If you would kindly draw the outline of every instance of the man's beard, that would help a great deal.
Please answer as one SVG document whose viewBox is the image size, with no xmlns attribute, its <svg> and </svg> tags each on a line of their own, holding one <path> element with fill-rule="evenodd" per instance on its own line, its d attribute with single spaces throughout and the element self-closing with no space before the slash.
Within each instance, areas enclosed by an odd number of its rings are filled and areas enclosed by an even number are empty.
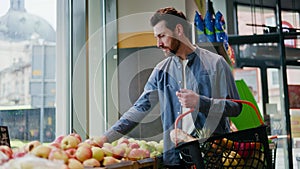
<svg viewBox="0 0 300 169">
<path fill-rule="evenodd" d="M 177 52 L 181 44 L 181 42 L 175 38 L 172 38 L 170 47 L 169 48 L 169 52 L 165 52 L 166 57 L 167 56 L 171 56 L 176 55 Z"/>
</svg>

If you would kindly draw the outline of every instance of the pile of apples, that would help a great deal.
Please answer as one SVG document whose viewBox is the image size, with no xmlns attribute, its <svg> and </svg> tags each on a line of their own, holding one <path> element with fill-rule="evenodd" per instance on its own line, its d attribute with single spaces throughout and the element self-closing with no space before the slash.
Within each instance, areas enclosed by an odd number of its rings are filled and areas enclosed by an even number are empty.
<svg viewBox="0 0 300 169">
<path fill-rule="evenodd" d="M 134 161 L 152 157 L 152 158 L 162 154 L 163 150 L 163 141 L 158 142 L 154 141 L 135 140 L 135 139 L 123 137 L 111 143 L 106 143 L 102 144 L 101 137 L 95 136 L 90 138 L 83 141 L 80 135 L 75 133 L 72 133 L 68 135 L 63 135 L 58 137 L 52 142 L 48 144 L 43 144 L 38 141 L 32 141 L 28 143 L 24 146 L 20 148 L 14 149 L 4 145 L 0 146 L 0 165 L 5 163 L 13 159 L 21 158 L 29 155 L 52 161 L 59 161 L 63 163 L 65 169 L 83 169 L 86 167 L 96 167 L 105 166 L 117 163 L 128 160 Z"/>
</svg>

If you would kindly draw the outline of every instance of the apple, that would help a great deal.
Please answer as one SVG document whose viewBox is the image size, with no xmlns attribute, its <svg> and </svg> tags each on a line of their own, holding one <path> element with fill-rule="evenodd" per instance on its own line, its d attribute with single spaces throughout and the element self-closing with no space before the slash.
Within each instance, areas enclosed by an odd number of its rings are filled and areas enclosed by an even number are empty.
<svg viewBox="0 0 300 169">
<path fill-rule="evenodd" d="M 61 142 L 61 148 L 65 150 L 71 148 L 77 148 L 77 146 L 79 143 L 78 144 L 78 139 L 74 136 L 69 135 L 65 137 L 64 137 Z"/>
<path fill-rule="evenodd" d="M 71 158 L 76 158 L 75 152 L 76 154 L 76 148 L 69 148 L 71 149 L 64 150 L 70 159 Z"/>
<path fill-rule="evenodd" d="M 128 153 L 128 157 L 129 159 L 134 161 L 139 160 L 146 158 L 149 158 L 150 156 L 150 152 L 147 150 L 142 149 L 138 148 L 139 149 L 133 149 Z"/>
<path fill-rule="evenodd" d="M 91 159 L 85 159 L 87 160 L 83 161 L 83 166 L 86 167 L 100 167 L 101 165 L 99 161 L 93 158 L 89 158 Z"/>
<path fill-rule="evenodd" d="M 6 154 L 10 160 L 12 158 L 13 152 L 11 148 L 9 146 L 5 145 L 0 145 L 0 151 Z"/>
<path fill-rule="evenodd" d="M 52 149 L 48 157 L 49 160 L 59 160 L 64 161 L 65 165 L 68 161 L 68 155 L 64 150 L 60 149 Z"/>
<path fill-rule="evenodd" d="M 38 157 L 48 159 L 50 153 L 52 149 L 51 148 L 51 147 L 44 145 L 42 145 L 42 144 L 38 146 L 31 150 L 31 154 L 32 154 Z"/>
<path fill-rule="evenodd" d="M 102 147 L 104 143 L 105 142 L 104 137 L 100 136 L 93 136 L 91 137 L 84 142 L 88 142 L 90 145 L 95 146 Z"/>
<path fill-rule="evenodd" d="M 161 153 L 163 153 L 163 144 L 161 143 L 159 143 L 155 146 L 156 150 L 157 151 Z"/>
<path fill-rule="evenodd" d="M 59 143 L 60 144 L 63 139 L 65 136 L 66 135 L 61 135 L 57 137 L 56 138 L 53 142 Z"/>
<path fill-rule="evenodd" d="M 124 157 L 126 150 L 125 152 L 125 147 L 121 146 L 116 146 L 112 148 L 112 156 L 118 159 L 120 159 Z"/>
<path fill-rule="evenodd" d="M 55 142 L 51 142 L 49 145 L 49 146 L 54 148 L 61 149 L 61 143 Z"/>
<path fill-rule="evenodd" d="M 82 138 L 79 134 L 75 133 L 72 133 L 68 135 L 74 136 L 78 139 L 78 143 L 82 142 Z"/>
<path fill-rule="evenodd" d="M 12 158 L 19 158 L 24 156 L 28 153 L 24 151 L 17 151 L 19 152 L 14 152 L 12 156 Z"/>
<path fill-rule="evenodd" d="M 9 158 L 4 152 L 0 151 L 0 166 L 3 164 L 9 161 L 10 159 Z M 1 168 L 2 167 L 0 167 L 0 168 Z"/>
<path fill-rule="evenodd" d="M 105 155 L 103 150 L 101 150 L 103 149 L 99 147 L 95 147 L 95 146 L 91 148 L 92 152 L 92 157 L 97 160 L 100 161 L 102 161 L 104 157 L 104 155 Z"/>
<path fill-rule="evenodd" d="M 87 159 L 93 158 L 91 157 L 93 156 L 91 148 L 86 147 L 82 146 L 83 147 L 79 147 L 76 151 L 75 155 L 77 160 L 79 160 L 81 162 L 85 161 Z"/>
<path fill-rule="evenodd" d="M 75 159 L 71 159 L 73 158 L 69 159 L 68 160 L 67 164 L 69 169 L 84 169 L 84 168 L 83 164 L 79 161 Z"/>
<path fill-rule="evenodd" d="M 102 162 L 102 165 L 105 166 L 113 164 L 119 163 L 122 161 L 120 160 L 119 160 L 111 156 L 105 156 Z"/>
<path fill-rule="evenodd" d="M 29 152 L 33 150 L 32 149 L 36 148 L 37 146 L 41 145 L 41 142 L 39 141 L 35 140 L 33 141 L 32 141 L 26 144 L 25 147 L 25 151 Z"/>
<path fill-rule="evenodd" d="M 119 140 L 118 138 L 118 144 L 124 143 L 129 144 L 129 140 L 127 138 L 123 137 L 122 136 Z"/>
<path fill-rule="evenodd" d="M 112 152 L 113 146 L 109 143 L 104 143 L 102 149 L 104 152 L 105 156 L 112 156 Z"/>
<path fill-rule="evenodd" d="M 132 148 L 130 149 L 140 148 L 140 145 L 136 142 L 130 142 L 128 145 L 128 147 Z"/>
<path fill-rule="evenodd" d="M 87 142 L 82 142 L 78 144 L 78 147 L 85 146 L 91 148 L 92 148 L 92 145 Z"/>
</svg>

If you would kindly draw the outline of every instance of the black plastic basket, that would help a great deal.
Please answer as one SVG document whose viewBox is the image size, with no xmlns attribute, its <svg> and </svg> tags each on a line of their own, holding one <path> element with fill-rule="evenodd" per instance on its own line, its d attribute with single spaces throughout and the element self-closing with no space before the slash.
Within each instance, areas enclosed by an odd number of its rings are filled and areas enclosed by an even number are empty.
<svg viewBox="0 0 300 169">
<path fill-rule="evenodd" d="M 197 169 L 217 169 L 221 168 L 234 169 L 234 168 L 239 169 L 247 168 L 248 169 L 269 169 L 273 168 L 272 161 L 272 150 L 270 150 L 266 127 L 263 123 L 262 119 L 258 116 L 262 124 L 260 126 L 253 128 L 211 137 L 204 139 L 200 139 L 193 141 L 184 143 L 176 144 L 176 149 L 179 150 L 180 157 L 185 166 L 192 166 Z M 251 102 L 240 100 L 232 100 L 234 101 L 250 105 L 252 107 L 256 110 L 256 113 L 259 113 L 256 108 Z M 177 127 L 178 120 L 182 119 L 189 112 L 186 112 L 181 116 L 177 118 L 175 125 Z"/>
</svg>

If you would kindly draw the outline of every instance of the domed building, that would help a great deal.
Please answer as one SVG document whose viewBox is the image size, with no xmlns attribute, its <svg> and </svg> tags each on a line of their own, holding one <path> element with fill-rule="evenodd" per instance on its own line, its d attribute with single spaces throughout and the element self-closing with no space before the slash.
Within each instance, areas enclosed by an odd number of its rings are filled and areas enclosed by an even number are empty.
<svg viewBox="0 0 300 169">
<path fill-rule="evenodd" d="M 51 51 L 55 47 L 56 33 L 52 26 L 44 19 L 38 16 L 28 13 L 25 8 L 25 0 L 10 0 L 10 7 L 6 14 L 0 17 L 0 94 L 0 106 L 17 106 L 21 105 L 32 106 L 32 95 L 30 87 L 34 75 L 38 75 L 42 70 L 36 68 L 41 64 L 34 62 L 34 55 L 37 56 L 37 48 L 46 48 L 51 47 Z M 50 60 L 55 61 L 55 52 L 51 52 L 54 53 Z M 47 55 L 45 52 L 39 56 L 41 58 Z"/>
<path fill-rule="evenodd" d="M 27 12 L 24 6 L 24 0 L 11 0 L 10 3 L 10 8 L 6 14 L 4 16 L 0 17 L 0 40 L 22 41 L 31 39 L 35 36 L 38 36 L 39 39 L 43 39 L 46 41 L 51 42 L 55 42 L 55 35 L 56 35 L 55 31 L 49 23 L 41 17 L 28 13 Z"/>
</svg>

